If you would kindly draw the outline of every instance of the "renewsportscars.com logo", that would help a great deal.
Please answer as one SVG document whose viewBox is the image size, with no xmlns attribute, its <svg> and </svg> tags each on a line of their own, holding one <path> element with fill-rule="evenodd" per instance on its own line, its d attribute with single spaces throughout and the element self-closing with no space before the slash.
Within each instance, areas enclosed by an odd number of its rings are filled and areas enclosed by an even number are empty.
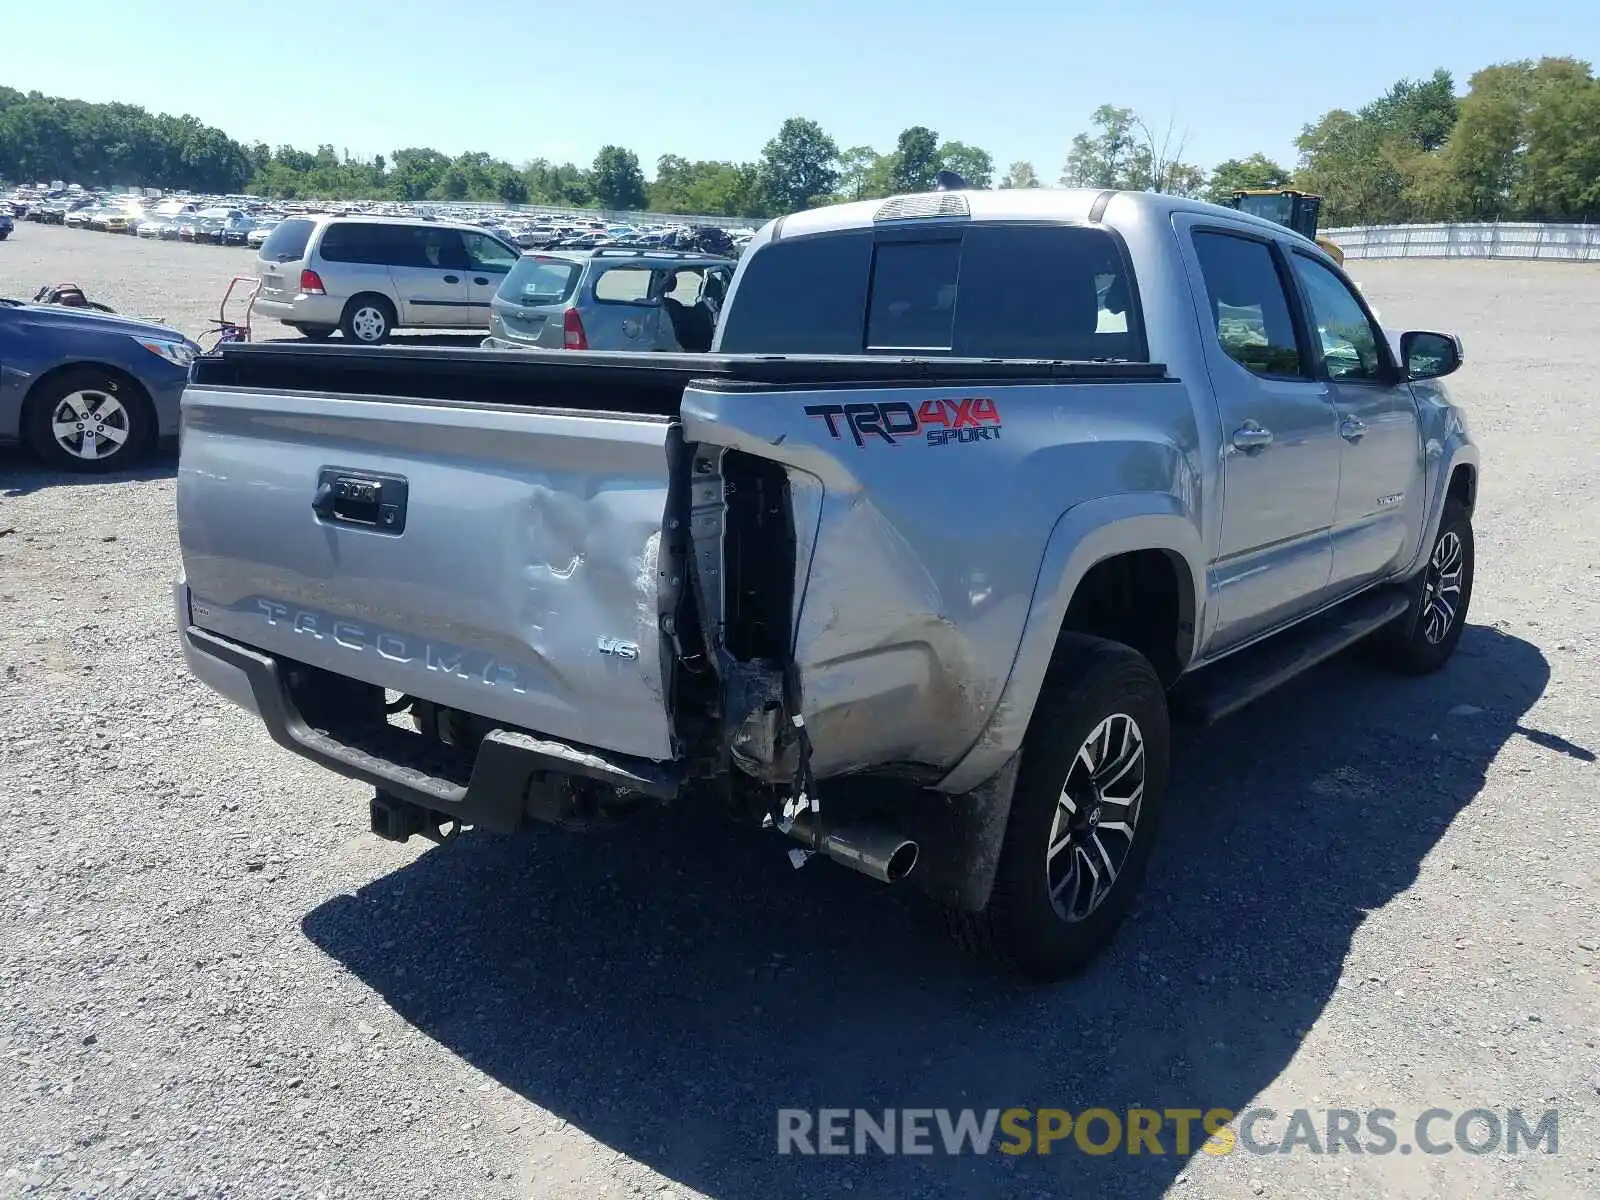
<svg viewBox="0 0 1600 1200">
<path fill-rule="evenodd" d="M 915 409 L 907 402 L 806 405 L 803 410 L 806 415 L 823 420 L 831 437 L 838 440 L 848 431 L 856 446 L 863 447 L 869 437 L 894 446 L 902 439 L 922 432 L 928 445 L 960 444 L 998 440 L 1001 432 L 1001 421 L 996 402 L 992 398 L 968 397 L 957 399 L 927 400 Z"/>
<path fill-rule="evenodd" d="M 1558 1152 L 1559 1114 L 1554 1108 L 1530 1115 L 1519 1109 L 1474 1108 L 1460 1112 L 1434 1107 L 1404 1119 L 1393 1109 L 1296 1109 L 1283 1113 L 1264 1106 L 1245 1110 L 1183 1108 L 1114 1110 L 1098 1106 L 1075 1113 L 1061 1108 L 1013 1109 L 778 1109 L 778 1154 L 864 1155 L 870 1153 L 910 1155 L 1027 1154 L 1071 1153 L 1188 1156 L 1197 1149 L 1211 1155 L 1250 1154 L 1423 1155 Z"/>
</svg>

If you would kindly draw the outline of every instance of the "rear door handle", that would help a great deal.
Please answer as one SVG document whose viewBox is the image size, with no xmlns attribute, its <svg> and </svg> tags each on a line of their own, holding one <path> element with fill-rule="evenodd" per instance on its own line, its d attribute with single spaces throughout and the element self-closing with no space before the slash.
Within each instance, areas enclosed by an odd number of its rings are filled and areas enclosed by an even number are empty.
<svg viewBox="0 0 1600 1200">
<path fill-rule="evenodd" d="M 1341 436 L 1347 440 L 1353 442 L 1359 441 L 1362 436 L 1368 431 L 1368 426 L 1357 418 L 1352 416 L 1345 419 L 1341 424 L 1339 431 Z"/>
<path fill-rule="evenodd" d="M 456 275 L 450 274 L 443 277 L 443 281 L 450 284 L 460 283 L 460 277 Z"/>
<path fill-rule="evenodd" d="M 1235 448 L 1248 452 L 1268 447 L 1273 441 L 1273 435 L 1270 430 L 1264 429 L 1252 421 L 1235 431 L 1232 436 L 1232 443 Z"/>
<path fill-rule="evenodd" d="M 477 285 L 486 285 L 490 282 L 487 277 L 477 276 L 479 277 L 474 277 L 473 283 Z"/>
</svg>

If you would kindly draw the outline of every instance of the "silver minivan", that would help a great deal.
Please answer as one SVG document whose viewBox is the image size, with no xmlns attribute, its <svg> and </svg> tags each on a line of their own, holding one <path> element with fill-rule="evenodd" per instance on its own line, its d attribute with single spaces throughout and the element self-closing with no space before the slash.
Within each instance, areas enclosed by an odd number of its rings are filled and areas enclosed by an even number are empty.
<svg viewBox="0 0 1600 1200">
<path fill-rule="evenodd" d="M 616 247 L 587 250 L 528 252 L 506 275 L 491 305 L 489 337 L 482 343 L 484 347 L 678 352 L 709 351 L 721 304 L 736 265 L 733 259 L 706 254 L 666 250 Z"/>
<path fill-rule="evenodd" d="M 283 219 L 259 248 L 256 269 L 261 282 L 253 310 L 319 340 L 341 330 L 346 339 L 369 345 L 381 344 L 398 328 L 467 329 L 488 327 L 491 300 L 522 252 L 494 235 L 471 225 L 424 219 L 365 217 L 299 216 Z"/>
</svg>

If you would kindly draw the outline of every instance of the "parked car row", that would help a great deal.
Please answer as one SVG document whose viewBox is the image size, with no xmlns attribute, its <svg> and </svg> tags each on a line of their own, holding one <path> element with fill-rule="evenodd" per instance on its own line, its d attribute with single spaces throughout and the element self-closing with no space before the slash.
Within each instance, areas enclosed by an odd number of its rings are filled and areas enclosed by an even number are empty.
<svg viewBox="0 0 1600 1200">
<path fill-rule="evenodd" d="M 620 245 L 528 252 L 500 234 L 468 223 L 412 217 L 318 215 L 286 217 L 263 242 L 256 261 L 260 284 L 253 311 L 319 340 L 340 332 L 346 340 L 377 346 L 400 328 L 483 329 L 485 347 L 708 352 L 720 307 L 737 262 L 731 256 L 692 250 Z"/>
<path fill-rule="evenodd" d="M 157 239 L 259 247 L 275 224 L 289 216 L 404 217 L 469 224 L 521 249 L 586 250 L 618 245 L 683 249 L 737 256 L 753 235 L 753 228 L 681 223 L 640 224 L 605 220 L 592 213 L 551 214 L 443 203 L 268 201 L 258 196 L 197 196 L 186 194 L 158 197 L 143 193 L 105 193 L 71 187 L 51 191 L 19 189 L 0 199 L 0 212 L 10 208 L 14 218 L 97 231 L 125 233 Z"/>
</svg>

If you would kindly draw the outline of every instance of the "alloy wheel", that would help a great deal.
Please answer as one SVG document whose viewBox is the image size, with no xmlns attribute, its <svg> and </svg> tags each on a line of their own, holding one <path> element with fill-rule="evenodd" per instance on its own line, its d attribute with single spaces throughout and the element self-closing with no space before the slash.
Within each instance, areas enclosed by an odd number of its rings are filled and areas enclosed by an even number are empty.
<svg viewBox="0 0 1600 1200">
<path fill-rule="evenodd" d="M 1462 590 L 1463 546 L 1456 531 L 1447 530 L 1438 539 L 1426 573 L 1422 606 L 1424 639 L 1431 645 L 1438 645 L 1447 635 L 1456 619 Z"/>
<path fill-rule="evenodd" d="M 51 433 L 58 445 L 68 454 L 81 460 L 95 460 L 107 458 L 119 452 L 131 433 L 129 414 L 120 401 L 111 393 L 90 389 L 83 389 L 69 394 L 58 403 L 51 416 Z"/>
<path fill-rule="evenodd" d="M 1070 923 L 1084 920 L 1103 903 L 1127 861 L 1133 845 L 1144 791 L 1146 767 L 1145 740 L 1138 724 L 1130 715 L 1116 713 L 1099 722 L 1079 748 L 1060 791 L 1046 849 L 1046 875 L 1052 905 L 1059 918 Z"/>
</svg>

